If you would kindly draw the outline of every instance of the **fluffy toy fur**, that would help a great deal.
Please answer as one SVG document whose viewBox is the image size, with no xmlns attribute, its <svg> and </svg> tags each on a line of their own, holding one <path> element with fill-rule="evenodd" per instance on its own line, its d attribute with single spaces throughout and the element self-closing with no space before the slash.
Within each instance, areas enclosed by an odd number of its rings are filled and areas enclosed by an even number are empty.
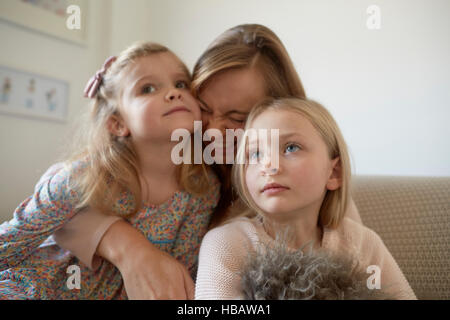
<svg viewBox="0 0 450 320">
<path fill-rule="evenodd" d="M 322 253 L 318 253 L 310 250 L 305 253 L 301 249 L 296 251 L 288 250 L 284 242 L 279 242 L 275 245 L 261 244 L 261 248 L 255 253 L 250 254 L 241 273 L 243 298 L 249 300 L 282 300 L 286 299 L 307 300 L 369 300 L 390 299 L 392 298 L 380 289 L 369 289 L 366 283 L 370 274 L 360 270 L 354 264 L 352 260 L 339 257 L 335 257 Z"/>
</svg>

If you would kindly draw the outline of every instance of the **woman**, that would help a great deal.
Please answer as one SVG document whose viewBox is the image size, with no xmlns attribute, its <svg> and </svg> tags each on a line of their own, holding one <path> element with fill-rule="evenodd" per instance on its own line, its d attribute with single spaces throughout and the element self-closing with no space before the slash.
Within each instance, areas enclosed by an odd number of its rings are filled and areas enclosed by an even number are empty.
<svg viewBox="0 0 450 320">
<path fill-rule="evenodd" d="M 306 97 L 301 81 L 287 52 L 279 38 L 269 29 L 261 25 L 240 25 L 226 31 L 211 44 L 199 59 L 194 68 L 192 86 L 194 96 L 198 98 L 201 104 L 203 129 L 219 129 L 225 138 L 225 130 L 243 128 L 248 114 L 255 104 L 267 97 Z M 117 266 L 121 265 L 122 274 L 129 298 L 145 299 L 150 298 L 184 298 L 189 295 L 185 292 L 192 279 L 186 279 L 184 284 L 171 281 L 177 271 L 164 265 L 159 266 L 159 272 L 148 274 L 146 266 L 155 263 L 155 255 L 157 251 L 145 237 L 121 218 L 103 215 L 97 212 L 85 212 L 78 215 L 55 235 L 56 240 L 62 247 L 71 251 L 84 262 L 95 269 L 102 257 Z M 211 227 L 217 226 L 242 208 L 236 195 L 231 188 L 231 165 L 217 165 L 213 166 L 221 182 L 221 198 L 211 221 Z M 221 149 L 226 152 L 236 148 L 234 141 L 225 141 Z M 347 215 L 361 222 L 353 202 Z"/>
</svg>

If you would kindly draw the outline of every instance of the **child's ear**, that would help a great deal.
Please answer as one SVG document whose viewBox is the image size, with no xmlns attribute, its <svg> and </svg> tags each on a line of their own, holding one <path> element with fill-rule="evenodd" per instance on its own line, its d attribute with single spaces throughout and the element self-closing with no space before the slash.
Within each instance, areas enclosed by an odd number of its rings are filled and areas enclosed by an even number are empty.
<svg viewBox="0 0 450 320">
<path fill-rule="evenodd" d="M 123 137 L 127 137 L 130 133 L 130 132 L 126 125 L 124 121 L 120 116 L 116 115 L 111 115 L 107 121 L 107 128 L 110 133 L 116 136 Z"/>
<path fill-rule="evenodd" d="M 336 159 L 331 160 L 332 170 L 326 186 L 328 190 L 335 190 L 342 186 L 342 171 L 341 162 L 339 157 L 334 158 Z"/>
</svg>

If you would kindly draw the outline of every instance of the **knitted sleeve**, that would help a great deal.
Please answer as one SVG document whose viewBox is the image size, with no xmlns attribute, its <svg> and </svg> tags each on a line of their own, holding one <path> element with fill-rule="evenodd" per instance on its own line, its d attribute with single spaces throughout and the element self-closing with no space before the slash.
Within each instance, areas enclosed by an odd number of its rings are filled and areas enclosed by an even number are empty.
<svg viewBox="0 0 450 320">
<path fill-rule="evenodd" d="M 241 299 L 240 284 L 240 277 L 239 273 L 242 267 L 243 260 L 248 252 L 249 239 L 235 223 L 228 224 L 211 230 L 205 235 L 201 245 L 199 257 L 199 265 L 196 284 L 195 299 Z"/>
<path fill-rule="evenodd" d="M 374 247 L 373 252 L 370 258 L 371 263 L 369 264 L 379 266 L 381 279 L 381 289 L 389 293 L 398 300 L 413 300 L 417 299 L 406 278 L 395 260 L 379 236 L 373 231 L 369 229 L 368 239 L 367 241 Z"/>
<path fill-rule="evenodd" d="M 389 297 L 396 299 L 417 299 L 404 275 L 393 257 L 378 234 L 372 230 L 353 220 L 345 217 L 338 228 L 333 230 L 326 230 L 322 244 L 326 250 L 338 255 L 345 255 L 354 258 L 362 270 L 367 272 L 367 284 L 373 286 L 376 291 L 376 284 L 380 284 L 380 289 L 386 293 Z"/>
</svg>

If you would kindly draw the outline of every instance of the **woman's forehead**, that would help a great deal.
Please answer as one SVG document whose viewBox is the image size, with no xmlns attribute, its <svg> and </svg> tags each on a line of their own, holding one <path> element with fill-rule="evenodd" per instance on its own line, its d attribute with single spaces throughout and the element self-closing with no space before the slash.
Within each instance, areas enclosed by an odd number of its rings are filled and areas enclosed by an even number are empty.
<svg viewBox="0 0 450 320">
<path fill-rule="evenodd" d="M 249 112 L 254 105 L 265 97 L 265 86 L 264 81 L 256 69 L 243 68 L 245 69 L 232 69 L 224 71 L 211 77 L 205 85 L 199 95 L 199 99 L 209 108 L 224 113 L 232 110 L 236 110 L 244 112 Z"/>
</svg>

